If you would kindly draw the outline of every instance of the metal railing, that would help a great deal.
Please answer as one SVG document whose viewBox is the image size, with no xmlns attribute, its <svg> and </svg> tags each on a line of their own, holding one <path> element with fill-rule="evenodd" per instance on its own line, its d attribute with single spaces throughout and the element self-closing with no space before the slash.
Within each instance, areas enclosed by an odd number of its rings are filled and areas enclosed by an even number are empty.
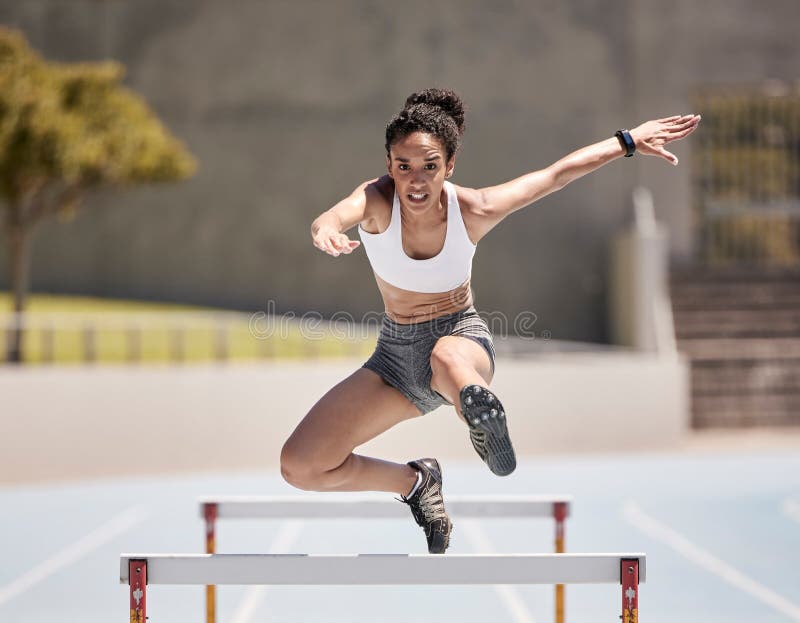
<svg viewBox="0 0 800 623">
<path fill-rule="evenodd" d="M 757 87 L 700 90 L 693 98 L 693 108 L 704 117 L 693 143 L 693 183 L 700 235 L 699 261 L 709 265 L 742 265 L 800 267 L 800 85 L 794 88 L 778 81 L 771 81 Z"/>
<path fill-rule="evenodd" d="M 29 312 L 24 314 L 0 314 L 0 362 L 7 361 L 12 332 L 22 330 L 23 363 L 177 363 L 292 358 L 309 358 L 369 355 L 374 347 L 377 333 L 366 326 L 343 334 L 326 321 L 320 321 L 313 331 L 305 330 L 297 319 L 280 317 L 257 321 L 258 316 L 234 312 L 166 312 L 43 313 Z"/>
</svg>

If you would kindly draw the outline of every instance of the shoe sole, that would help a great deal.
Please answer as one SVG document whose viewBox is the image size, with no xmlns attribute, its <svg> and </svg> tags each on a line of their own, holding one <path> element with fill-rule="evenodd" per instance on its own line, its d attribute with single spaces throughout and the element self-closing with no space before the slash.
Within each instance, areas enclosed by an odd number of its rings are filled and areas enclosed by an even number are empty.
<svg viewBox="0 0 800 623">
<path fill-rule="evenodd" d="M 504 410 L 499 400 L 489 391 L 479 385 L 473 385 L 468 387 L 461 399 L 462 412 L 470 428 L 483 432 L 485 436 L 485 446 L 487 454 L 484 460 L 495 475 L 506 476 L 512 473 L 516 467 L 516 456 L 508 432 L 507 424 Z"/>
</svg>

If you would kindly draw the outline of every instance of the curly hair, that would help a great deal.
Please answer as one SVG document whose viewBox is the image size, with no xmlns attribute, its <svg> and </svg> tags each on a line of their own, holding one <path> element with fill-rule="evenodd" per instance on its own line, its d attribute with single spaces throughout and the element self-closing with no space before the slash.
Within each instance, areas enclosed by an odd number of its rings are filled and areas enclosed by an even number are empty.
<svg viewBox="0 0 800 623">
<path fill-rule="evenodd" d="M 389 156 L 391 146 L 400 139 L 414 132 L 424 132 L 437 137 L 444 144 L 448 161 L 459 149 L 465 126 L 465 108 L 461 99 L 454 91 L 434 88 L 412 93 L 406 100 L 403 110 L 392 118 L 386 127 L 386 151 Z"/>
</svg>

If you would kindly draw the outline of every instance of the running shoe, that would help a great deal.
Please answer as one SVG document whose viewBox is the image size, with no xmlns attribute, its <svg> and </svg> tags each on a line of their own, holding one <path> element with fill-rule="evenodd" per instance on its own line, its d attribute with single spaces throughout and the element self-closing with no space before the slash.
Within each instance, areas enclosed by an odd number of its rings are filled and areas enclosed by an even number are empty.
<svg viewBox="0 0 800 623">
<path fill-rule="evenodd" d="M 429 554 L 443 554 L 448 547 L 452 524 L 446 512 L 442 495 L 442 476 L 441 469 L 437 460 L 432 458 L 426 458 L 409 462 L 408 465 L 422 474 L 422 481 L 414 493 L 408 497 L 401 495 L 401 501 L 409 505 L 413 516 L 416 522 L 425 531 Z"/>
<path fill-rule="evenodd" d="M 478 385 L 469 385 L 461 389 L 460 396 L 460 402 L 462 413 L 468 425 L 471 442 L 478 455 L 488 466 L 493 473 L 499 476 L 505 476 L 510 474 L 516 469 L 516 459 L 514 450 L 509 436 L 505 412 L 501 403 L 488 389 Z"/>
</svg>

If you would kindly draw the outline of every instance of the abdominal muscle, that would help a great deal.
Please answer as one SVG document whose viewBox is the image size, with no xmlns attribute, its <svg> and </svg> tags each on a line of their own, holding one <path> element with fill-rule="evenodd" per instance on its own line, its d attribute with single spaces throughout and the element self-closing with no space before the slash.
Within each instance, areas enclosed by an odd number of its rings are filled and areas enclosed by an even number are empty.
<svg viewBox="0 0 800 623">
<path fill-rule="evenodd" d="M 474 303 L 469 279 L 455 289 L 441 293 L 420 293 L 399 288 L 385 281 L 375 274 L 375 278 L 383 299 L 386 315 L 392 320 L 400 324 L 408 324 L 424 322 L 468 308 Z"/>
</svg>

